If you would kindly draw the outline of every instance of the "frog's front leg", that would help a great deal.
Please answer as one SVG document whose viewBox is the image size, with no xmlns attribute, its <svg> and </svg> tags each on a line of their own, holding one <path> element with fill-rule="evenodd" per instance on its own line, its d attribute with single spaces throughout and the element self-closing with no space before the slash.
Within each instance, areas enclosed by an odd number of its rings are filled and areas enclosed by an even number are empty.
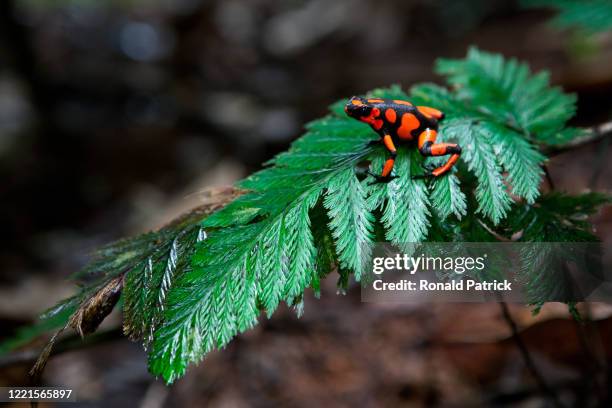
<svg viewBox="0 0 612 408">
<path fill-rule="evenodd" d="M 385 134 L 382 140 L 385 146 L 390 153 L 384 165 L 381 175 L 376 175 L 370 172 L 368 172 L 371 176 L 375 178 L 377 182 L 388 182 L 397 177 L 395 176 L 391 176 L 397 154 L 397 150 L 395 146 L 391 136 L 389 134 Z"/>
<path fill-rule="evenodd" d="M 459 159 L 461 152 L 461 148 L 459 145 L 450 143 L 435 143 L 437 136 L 437 132 L 432 129 L 427 129 L 419 135 L 418 144 L 419 152 L 424 156 L 442 156 L 451 154 L 449 158 L 445 164 L 422 176 L 418 176 L 417 178 L 422 177 L 438 177 L 448 172 Z"/>
</svg>

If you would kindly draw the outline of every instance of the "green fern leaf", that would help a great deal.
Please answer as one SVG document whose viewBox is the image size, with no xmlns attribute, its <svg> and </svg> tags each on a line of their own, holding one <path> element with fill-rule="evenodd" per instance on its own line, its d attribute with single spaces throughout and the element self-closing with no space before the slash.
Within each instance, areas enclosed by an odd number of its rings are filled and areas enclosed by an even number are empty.
<svg viewBox="0 0 612 408">
<path fill-rule="evenodd" d="M 521 245 L 518 253 L 523 263 L 518 275 L 523 279 L 529 303 L 537 306 L 551 300 L 570 302 L 576 300 L 574 291 L 576 290 L 575 276 L 567 270 L 569 263 L 583 274 L 588 273 L 596 279 L 601 279 L 602 270 L 601 255 L 602 250 L 600 240 L 594 235 L 592 227 L 585 217 L 592 214 L 601 206 L 612 202 L 612 197 L 597 193 L 590 193 L 574 196 L 558 193 L 549 193 L 539 198 L 535 206 L 519 206 L 514 209 L 506 226 L 508 231 L 519 231 L 521 241 L 541 242 L 545 244 Z M 588 278 L 583 284 L 588 284 Z"/>
<path fill-rule="evenodd" d="M 190 267 L 190 261 L 195 243 L 205 238 L 204 231 L 196 224 L 191 224 L 167 238 L 166 242 L 160 244 L 154 254 L 150 254 L 144 260 L 137 263 L 126 272 L 123 295 L 124 301 L 124 333 L 134 340 L 144 339 L 145 344 L 151 343 L 153 337 L 153 333 L 164 309 L 167 295 L 171 288 L 175 274 Z"/>
<path fill-rule="evenodd" d="M 293 305 L 316 276 L 320 275 L 315 261 L 317 257 L 310 225 L 309 213 L 325 190 L 325 202 L 332 202 L 346 210 L 341 214 L 331 209 L 329 213 L 340 260 L 350 268 L 360 266 L 354 261 L 363 255 L 364 248 L 358 243 L 368 238 L 372 217 L 365 209 L 365 193 L 354 173 L 354 165 L 372 151 L 365 146 L 372 137 L 368 130 L 345 117 L 331 116 L 309 125 L 307 135 L 293 145 L 288 154 L 297 154 L 299 160 L 293 161 L 282 155 L 273 161 L 274 166 L 255 174 L 241 183 L 240 187 L 251 191 L 203 222 L 203 226 L 210 228 L 225 227 L 210 232 L 209 237 L 200 245 L 195 255 L 193 268 L 175 279 L 161 326 L 157 328 L 149 360 L 151 371 L 170 382 L 183 374 L 187 363 L 197 361 L 215 347 L 221 347 L 241 330 L 251 327 L 257 319 L 258 311 L 253 305 L 261 302 L 270 316 L 282 299 Z M 261 221 L 245 225 L 251 218 L 234 217 L 235 213 L 244 214 L 246 209 L 254 207 Z M 236 308 L 230 308 L 226 299 L 241 299 Z M 244 290 L 244 274 L 255 281 Z M 330 145 L 334 146 L 336 155 L 328 155 Z M 352 232 L 356 241 L 344 240 Z M 185 343 L 184 336 L 192 340 Z"/>
<path fill-rule="evenodd" d="M 465 60 L 438 60 L 437 71 L 448 77 L 449 82 L 457 89 L 454 93 L 434 85 L 419 85 L 410 90 L 414 100 L 419 103 L 438 107 L 447 113 L 447 118 L 441 125 L 441 139 L 454 139 L 462 146 L 464 153 L 462 158 L 475 173 L 479 181 L 476 193 L 479 204 L 478 211 L 488 217 L 496 224 L 505 217 L 512 201 L 507 195 L 503 172 L 513 194 L 532 204 L 538 196 L 545 158 L 536 148 L 535 143 L 558 144 L 577 136 L 578 132 L 565 127 L 567 120 L 575 113 L 575 96 L 562 93 L 560 88 L 550 88 L 547 73 L 532 75 L 527 65 L 512 59 L 505 61 L 501 55 L 487 53 L 471 48 Z"/>
<path fill-rule="evenodd" d="M 286 255 L 289 260 L 289 272 L 283 293 L 284 297 L 288 300 L 290 304 L 293 304 L 295 299 L 301 296 L 305 288 L 310 285 L 313 275 L 316 275 L 315 266 L 315 262 L 316 252 L 313 240 L 309 215 L 309 211 L 317 202 L 320 192 L 316 188 L 314 192 L 306 196 L 300 204 L 286 214 L 286 224 L 292 226 L 287 239 L 287 251 Z"/>
<path fill-rule="evenodd" d="M 373 208 L 383 208 L 381 220 L 386 229 L 386 238 L 391 242 L 399 244 L 420 242 L 426 237 L 429 225 L 428 219 L 430 215 L 427 188 L 422 180 L 414 180 L 413 176 L 422 174 L 421 167 L 423 160 L 415 149 L 408 151 L 402 148 L 397 157 L 395 167 L 399 177 L 387 184 L 374 202 Z"/>
<path fill-rule="evenodd" d="M 602 206 L 611 203 L 612 199 L 609 195 L 598 193 L 587 193 L 575 196 L 559 193 L 549 193 L 540 197 L 535 206 L 524 205 L 515 207 L 512 212 L 508 222 L 503 227 L 510 231 L 521 231 L 521 240 L 536 242 L 592 242 L 597 241 L 587 217 L 593 214 Z"/>
<path fill-rule="evenodd" d="M 466 162 L 469 170 L 475 174 L 479 182 L 475 192 L 479 204 L 478 211 L 497 223 L 503 218 L 510 207 L 511 200 L 507 193 L 503 181 L 502 168 L 496 155 L 491 135 L 487 130 L 486 125 L 490 123 L 488 118 L 479 113 L 472 110 L 463 102 L 446 90 L 435 85 L 420 85 L 412 88 L 411 93 L 416 101 L 421 104 L 436 106 L 444 110 L 447 116 L 440 129 L 442 140 L 455 140 L 463 147 L 462 160 Z"/>
<path fill-rule="evenodd" d="M 491 134 L 484 132 L 480 133 L 470 132 L 463 126 L 456 126 L 448 128 L 459 132 L 455 134 L 462 144 L 468 146 L 473 145 L 473 149 L 467 149 L 465 153 L 465 159 L 468 163 L 468 169 L 475 173 L 479 181 L 479 184 L 475 192 L 479 205 L 478 211 L 484 214 L 491 219 L 494 223 L 498 223 L 505 215 L 511 204 L 511 199 L 506 193 L 500 166 L 497 161 L 494 151 Z M 479 143 L 476 139 L 484 140 L 484 143 Z"/>
<path fill-rule="evenodd" d="M 549 76 L 547 72 L 542 72 L 532 75 L 527 64 L 521 63 L 514 59 L 504 59 L 501 55 L 484 52 L 471 47 L 465 60 L 439 59 L 436 65 L 437 72 L 447 77 L 450 84 L 458 88 L 457 94 L 460 100 L 464 101 L 477 111 L 482 113 L 494 121 L 517 131 L 527 137 L 545 143 L 555 142 L 556 135 L 564 129 L 567 121 L 575 114 L 576 95 L 563 93 L 559 87 L 549 87 Z"/>
<path fill-rule="evenodd" d="M 448 176 L 436 180 L 431 189 L 431 197 L 432 207 L 435 209 L 439 219 L 443 221 L 453 213 L 459 220 L 467 214 L 467 207 L 465 194 L 461 190 L 459 186 L 460 182 L 455 174 L 449 174 Z"/>
<path fill-rule="evenodd" d="M 283 218 L 279 218 L 265 231 L 261 244 L 258 249 L 258 257 L 261 263 L 261 302 L 269 318 L 273 313 L 281 300 L 288 274 L 287 257 L 285 251 L 286 236 Z"/>
<path fill-rule="evenodd" d="M 507 173 L 507 178 L 512 188 L 512 192 L 517 196 L 525 198 L 529 203 L 533 203 L 539 195 L 539 188 L 543 173 L 541 166 L 547 158 L 538 151 L 526 140 L 514 134 L 505 131 L 505 129 L 498 124 L 492 123 L 483 124 L 483 128 L 486 128 L 499 163 Z"/>
<path fill-rule="evenodd" d="M 369 211 L 366 199 L 366 190 L 358 180 L 352 169 L 347 169 L 339 174 L 330 181 L 325 198 L 324 205 L 327 210 L 331 221 L 329 225 L 336 243 L 336 248 L 341 267 L 354 270 L 357 280 L 362 275 L 369 253 L 367 248 L 372 239 L 373 217 Z"/>
</svg>

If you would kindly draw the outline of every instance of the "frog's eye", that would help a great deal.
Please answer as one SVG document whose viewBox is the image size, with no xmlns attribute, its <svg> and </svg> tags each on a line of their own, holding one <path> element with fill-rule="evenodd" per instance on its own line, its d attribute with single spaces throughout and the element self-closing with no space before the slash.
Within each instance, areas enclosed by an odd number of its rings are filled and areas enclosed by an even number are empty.
<svg viewBox="0 0 612 408">
<path fill-rule="evenodd" d="M 367 116 L 370 114 L 372 107 L 362 98 L 356 96 L 351 98 L 345 107 L 345 111 L 351 116 L 356 117 L 360 117 Z"/>
<path fill-rule="evenodd" d="M 366 116 L 370 115 L 371 111 L 372 111 L 372 107 L 364 104 L 365 105 L 360 105 L 358 108 L 358 112 L 360 116 Z"/>
</svg>

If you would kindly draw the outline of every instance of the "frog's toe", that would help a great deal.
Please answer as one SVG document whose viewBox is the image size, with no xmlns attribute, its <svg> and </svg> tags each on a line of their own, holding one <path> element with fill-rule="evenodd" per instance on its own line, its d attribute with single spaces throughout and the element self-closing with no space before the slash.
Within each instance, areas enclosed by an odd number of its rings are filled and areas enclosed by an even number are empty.
<svg viewBox="0 0 612 408">
<path fill-rule="evenodd" d="M 419 175 L 415 175 L 410 178 L 414 179 L 424 179 L 433 178 L 435 177 L 433 173 L 429 171 L 427 171 L 424 173 Z"/>
<path fill-rule="evenodd" d="M 424 171 L 430 173 L 438 167 L 433 163 L 426 163 L 428 164 L 423 164 L 422 167 Z"/>
<path fill-rule="evenodd" d="M 375 174 L 369 171 L 366 173 L 375 179 L 373 181 L 367 184 L 370 185 L 382 183 L 388 183 L 393 180 L 399 177 L 397 176 L 393 175 L 384 176 Z"/>
</svg>

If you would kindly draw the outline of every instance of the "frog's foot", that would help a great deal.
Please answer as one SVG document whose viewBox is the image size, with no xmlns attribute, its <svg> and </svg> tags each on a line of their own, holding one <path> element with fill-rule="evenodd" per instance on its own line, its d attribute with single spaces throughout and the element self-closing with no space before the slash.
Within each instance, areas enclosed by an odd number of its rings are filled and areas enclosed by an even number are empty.
<svg viewBox="0 0 612 408">
<path fill-rule="evenodd" d="M 394 179 L 398 178 L 398 176 L 391 176 L 393 175 L 384 176 L 375 174 L 369 171 L 365 172 L 376 180 L 369 183 L 368 184 L 370 185 L 382 183 L 388 183 Z"/>
<path fill-rule="evenodd" d="M 420 175 L 416 175 L 412 176 L 412 179 L 420 179 L 435 178 L 436 176 L 434 172 L 434 171 L 437 167 L 436 165 L 429 163 L 431 164 L 423 165 L 422 167 L 424 171 L 424 173 Z"/>
<path fill-rule="evenodd" d="M 383 139 L 375 139 L 377 140 L 372 140 L 367 143 L 366 146 L 367 147 L 372 147 L 381 145 L 383 143 Z"/>
</svg>

